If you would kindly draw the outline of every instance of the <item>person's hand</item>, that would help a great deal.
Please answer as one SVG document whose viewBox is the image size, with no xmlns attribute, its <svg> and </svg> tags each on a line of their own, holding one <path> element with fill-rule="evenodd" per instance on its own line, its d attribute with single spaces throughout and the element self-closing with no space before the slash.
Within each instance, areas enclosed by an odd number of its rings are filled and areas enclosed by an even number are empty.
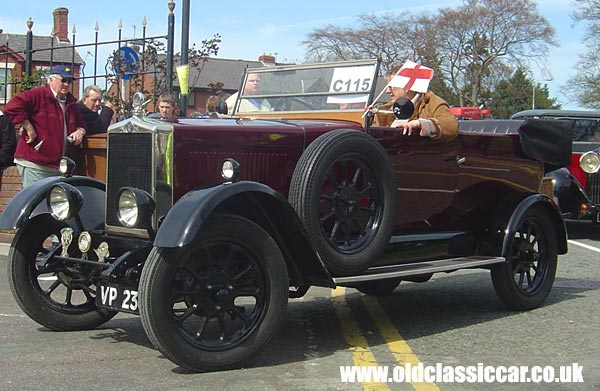
<svg viewBox="0 0 600 391">
<path fill-rule="evenodd" d="M 402 134 L 405 135 L 410 135 L 415 131 L 421 130 L 421 122 L 417 119 L 409 121 L 402 123 L 400 123 L 397 127 L 398 129 L 402 129 Z M 422 133 L 421 136 L 423 136 Z"/>
<path fill-rule="evenodd" d="M 431 120 L 427 119 L 417 119 L 401 123 L 395 127 L 403 129 L 403 135 L 411 135 L 415 131 L 419 131 L 419 135 L 422 137 L 435 137 L 436 133 L 436 129 L 435 125 Z"/>
<path fill-rule="evenodd" d="M 33 143 L 37 138 L 37 133 L 31 123 L 25 123 L 27 124 L 22 124 L 21 127 L 25 132 L 24 137 L 26 143 L 29 144 Z"/>
<path fill-rule="evenodd" d="M 69 135 L 69 137 L 71 137 L 73 144 L 77 146 L 81 144 L 86 133 L 82 128 L 78 128 L 77 130 Z"/>
</svg>

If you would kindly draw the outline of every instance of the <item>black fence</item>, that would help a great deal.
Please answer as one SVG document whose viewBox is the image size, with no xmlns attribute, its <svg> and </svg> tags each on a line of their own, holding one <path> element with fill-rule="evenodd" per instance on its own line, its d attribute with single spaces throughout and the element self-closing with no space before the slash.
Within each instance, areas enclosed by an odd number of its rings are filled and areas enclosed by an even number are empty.
<svg viewBox="0 0 600 391">
<path fill-rule="evenodd" d="M 98 23 L 94 29 L 95 40 L 90 43 L 77 43 L 75 26 L 70 40 L 61 42 L 55 36 L 35 36 L 32 31 L 33 21 L 27 21 L 27 33 L 23 35 L 0 33 L 0 107 L 21 91 L 43 84 L 51 67 L 57 64 L 70 65 L 77 76 L 71 92 L 78 97 L 87 85 L 97 85 L 105 91 L 105 100 L 109 100 L 120 112 L 126 111 L 131 97 L 135 92 L 142 91 L 148 96 L 157 96 L 163 92 L 173 93 L 174 23 L 174 15 L 170 2 L 169 7 L 167 35 L 157 36 L 146 36 L 147 25 L 145 17 L 142 23 L 141 37 L 123 38 L 122 22 L 118 27 L 118 36 L 117 40 L 101 41 Z"/>
</svg>

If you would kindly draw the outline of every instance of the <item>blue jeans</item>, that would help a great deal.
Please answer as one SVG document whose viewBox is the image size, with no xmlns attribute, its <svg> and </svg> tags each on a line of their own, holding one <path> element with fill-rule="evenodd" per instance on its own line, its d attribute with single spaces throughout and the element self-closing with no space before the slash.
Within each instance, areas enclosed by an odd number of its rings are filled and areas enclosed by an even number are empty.
<svg viewBox="0 0 600 391">
<path fill-rule="evenodd" d="M 46 171 L 33 168 L 25 167 L 17 164 L 17 168 L 20 174 L 22 179 L 22 183 L 24 188 L 30 185 L 39 180 L 53 176 L 61 175 L 58 170 L 54 171 Z"/>
</svg>

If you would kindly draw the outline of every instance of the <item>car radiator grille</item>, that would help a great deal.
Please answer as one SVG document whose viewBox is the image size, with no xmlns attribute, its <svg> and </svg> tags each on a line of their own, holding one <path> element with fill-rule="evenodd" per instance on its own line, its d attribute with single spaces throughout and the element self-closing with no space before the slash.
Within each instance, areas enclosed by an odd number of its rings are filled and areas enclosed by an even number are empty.
<svg viewBox="0 0 600 391">
<path fill-rule="evenodd" d="M 586 190 L 591 200 L 596 204 L 600 204 L 600 173 L 593 174 L 588 174 L 586 182 Z"/>
<path fill-rule="evenodd" d="M 120 225 L 116 215 L 118 199 L 118 191 L 123 187 L 134 187 L 142 189 L 152 195 L 152 182 L 153 166 L 152 159 L 153 153 L 151 133 L 136 133 L 132 134 L 124 133 L 109 134 L 109 141 L 107 174 L 106 225 Z"/>
</svg>

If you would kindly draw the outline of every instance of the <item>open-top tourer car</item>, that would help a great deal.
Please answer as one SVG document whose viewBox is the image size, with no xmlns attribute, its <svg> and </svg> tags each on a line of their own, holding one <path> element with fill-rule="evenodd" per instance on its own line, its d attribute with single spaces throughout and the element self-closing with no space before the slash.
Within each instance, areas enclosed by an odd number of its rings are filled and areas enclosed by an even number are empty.
<svg viewBox="0 0 600 391">
<path fill-rule="evenodd" d="M 30 318 L 51 330 L 77 330 L 97 327 L 121 311 L 139 314 L 151 342 L 168 358 L 184 368 L 202 371 L 238 367 L 249 361 L 267 344 L 282 319 L 289 297 L 302 297 L 310 286 L 355 288 L 367 295 L 390 294 L 402 280 L 425 282 L 435 273 L 470 268 L 489 268 L 496 293 L 505 305 L 518 311 L 540 307 L 552 289 L 559 254 L 567 253 L 565 225 L 552 197 L 551 181 L 544 180 L 545 173 L 569 163 L 571 142 L 557 121 L 466 121 L 455 139 L 445 142 L 404 134 L 396 128 L 379 126 L 376 114 L 383 114 L 373 100 L 379 66 L 374 60 L 291 66 L 276 66 L 247 70 L 261 77 L 259 94 L 240 93 L 231 118 L 158 120 L 136 116 L 112 125 L 107 134 L 107 183 L 73 174 L 73 162 L 63 159 L 63 176 L 44 179 L 24 189 L 12 200 L 0 218 L 0 228 L 16 230 L 9 256 L 9 283 L 17 303 Z M 397 105 L 391 112 L 404 116 L 407 110 Z M 260 100 L 259 105 L 243 105 L 244 100 Z M 143 97 L 134 100 L 140 114 Z"/>
</svg>

